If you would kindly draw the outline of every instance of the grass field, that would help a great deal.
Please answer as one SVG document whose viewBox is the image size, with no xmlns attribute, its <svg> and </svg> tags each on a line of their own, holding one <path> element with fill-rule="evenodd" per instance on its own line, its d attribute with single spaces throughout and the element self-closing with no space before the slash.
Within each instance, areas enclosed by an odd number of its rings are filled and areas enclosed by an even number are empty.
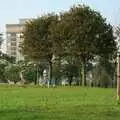
<svg viewBox="0 0 120 120">
<path fill-rule="evenodd" d="M 0 120 L 120 120 L 120 106 L 116 104 L 116 98 L 115 93 L 116 95 L 116 90 L 114 89 L 110 89 L 90 88 L 84 88 L 76 87 L 78 88 L 73 87 L 73 88 L 68 87 L 64 88 L 40 88 L 28 87 L 24 88 L 20 87 L 13 87 L 3 86 L 5 87 L 0 87 Z"/>
</svg>

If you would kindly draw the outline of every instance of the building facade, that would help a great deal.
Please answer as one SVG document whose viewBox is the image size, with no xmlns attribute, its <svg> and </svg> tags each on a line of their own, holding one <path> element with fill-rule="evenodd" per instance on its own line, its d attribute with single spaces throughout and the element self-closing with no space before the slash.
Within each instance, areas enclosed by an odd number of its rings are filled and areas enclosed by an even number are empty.
<svg viewBox="0 0 120 120">
<path fill-rule="evenodd" d="M 6 50 L 7 54 L 7 55 L 12 56 L 16 58 L 16 61 L 24 60 L 24 58 L 21 52 L 20 51 L 20 43 L 24 40 L 19 36 L 21 36 L 24 26 L 25 21 L 30 20 L 28 19 L 20 19 L 18 24 L 6 24 L 6 43 L 7 47 L 6 45 L 7 51 Z"/>
<path fill-rule="evenodd" d="M 3 35 L 4 34 L 0 33 L 0 50 L 1 52 L 1 47 L 3 40 Z"/>
</svg>

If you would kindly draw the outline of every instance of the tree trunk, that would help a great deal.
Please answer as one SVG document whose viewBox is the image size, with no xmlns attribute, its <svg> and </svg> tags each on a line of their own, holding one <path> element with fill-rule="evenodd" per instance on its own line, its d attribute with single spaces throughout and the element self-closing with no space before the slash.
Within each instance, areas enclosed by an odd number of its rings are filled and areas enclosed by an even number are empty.
<svg viewBox="0 0 120 120">
<path fill-rule="evenodd" d="M 82 72 L 81 70 L 82 74 L 82 85 L 85 86 L 86 86 L 86 64 L 84 63 L 82 63 Z"/>
<path fill-rule="evenodd" d="M 34 67 L 34 76 L 33 74 L 34 78 L 33 77 L 34 80 L 34 84 L 37 85 L 37 70 L 35 65 Z"/>
<path fill-rule="evenodd" d="M 82 86 L 82 81 L 81 70 L 79 64 L 80 66 L 80 57 L 79 56 L 75 56 L 75 63 L 74 64 L 79 66 L 79 73 L 77 77 L 77 84 L 78 86 Z"/>
<path fill-rule="evenodd" d="M 69 84 L 71 87 L 72 83 L 72 78 L 74 77 L 70 76 L 69 79 Z"/>
<path fill-rule="evenodd" d="M 52 62 L 50 60 L 49 65 L 49 84 L 51 84 L 52 80 Z"/>
<path fill-rule="evenodd" d="M 61 79 L 60 71 L 61 73 L 60 69 L 61 71 L 61 57 L 60 56 L 56 56 L 56 60 L 55 58 L 56 62 L 55 63 L 57 70 L 56 68 L 57 73 L 55 81 L 55 84 L 59 84 L 58 83 Z"/>
<path fill-rule="evenodd" d="M 37 85 L 37 79 L 35 79 L 34 84 Z"/>
<path fill-rule="evenodd" d="M 17 82 L 18 81 L 14 81 L 15 86 Z"/>
<path fill-rule="evenodd" d="M 80 86 L 82 86 L 82 72 L 80 70 L 81 75 L 80 73 L 80 78 L 79 83 L 80 81 Z"/>
</svg>

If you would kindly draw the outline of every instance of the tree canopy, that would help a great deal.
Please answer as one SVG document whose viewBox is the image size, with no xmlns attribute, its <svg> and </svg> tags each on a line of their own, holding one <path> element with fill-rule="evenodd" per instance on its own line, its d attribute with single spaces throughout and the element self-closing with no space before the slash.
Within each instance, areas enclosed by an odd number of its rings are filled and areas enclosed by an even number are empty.
<svg viewBox="0 0 120 120">
<path fill-rule="evenodd" d="M 112 26 L 109 24 L 107 24 L 106 19 L 103 18 L 100 13 L 93 10 L 89 7 L 84 5 L 77 5 L 79 6 L 74 6 L 68 11 L 64 13 L 60 14 L 60 20 L 57 25 L 52 28 L 54 29 L 51 29 L 53 37 L 53 39 L 57 45 L 58 46 L 62 46 L 62 53 L 66 53 L 64 54 L 67 55 L 77 56 L 79 59 L 82 65 L 82 70 L 83 74 L 82 75 L 83 80 L 83 84 L 86 84 L 85 79 L 85 66 L 88 61 L 94 59 L 95 56 L 107 56 L 108 58 L 112 55 L 113 55 L 116 50 L 116 43 L 113 34 Z M 59 48 L 55 49 L 58 50 L 58 49 Z"/>
<path fill-rule="evenodd" d="M 89 61 L 94 59 L 95 56 L 105 56 L 108 58 L 113 55 L 116 50 L 116 43 L 113 34 L 112 26 L 106 22 L 106 18 L 105 20 L 100 13 L 96 11 L 91 9 L 90 7 L 83 5 L 76 5 L 78 6 L 73 6 L 70 10 L 59 14 L 60 15 L 52 14 L 45 15 L 41 17 L 30 21 L 25 24 L 25 28 L 23 34 L 24 39 L 23 46 L 23 52 L 29 57 L 33 59 L 41 60 L 46 61 L 49 63 L 50 67 L 49 66 L 50 72 L 50 79 L 52 79 L 52 60 L 53 56 L 58 57 L 70 56 L 74 58 L 75 58 L 76 62 L 82 66 L 82 77 L 83 85 L 86 85 L 86 81 L 85 77 L 86 71 L 86 65 Z"/>
</svg>

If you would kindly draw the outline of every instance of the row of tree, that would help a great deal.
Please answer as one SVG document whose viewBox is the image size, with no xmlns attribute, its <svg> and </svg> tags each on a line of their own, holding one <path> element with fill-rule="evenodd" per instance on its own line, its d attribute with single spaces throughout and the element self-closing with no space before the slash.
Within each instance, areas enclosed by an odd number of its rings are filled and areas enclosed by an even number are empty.
<svg viewBox="0 0 120 120">
<path fill-rule="evenodd" d="M 21 45 L 22 51 L 25 56 L 25 61 L 20 61 L 17 63 L 15 63 L 15 59 L 4 54 L 0 52 L 0 80 L 7 82 L 8 80 L 16 82 L 24 80 L 28 83 L 34 82 L 36 84 L 38 83 L 38 79 L 43 75 L 44 68 L 49 70 L 49 80 L 52 84 L 54 79 L 55 84 L 60 84 L 62 79 L 67 78 L 70 86 L 73 81 L 73 77 L 77 85 L 85 85 L 90 83 L 90 85 L 95 86 L 107 87 L 110 85 L 116 84 L 115 78 L 115 70 L 116 66 L 115 61 L 117 49 L 115 38 L 113 35 L 113 29 L 111 25 L 107 23 L 105 19 L 97 12 L 84 5 L 78 5 L 74 6 L 68 11 L 57 14 L 53 13 L 45 15 L 39 18 L 29 21 L 25 24 L 25 28 L 23 34 L 24 41 Z M 119 35 L 119 29 L 117 29 L 117 35 Z"/>
<path fill-rule="evenodd" d="M 44 69 L 48 69 L 48 67 L 47 65 L 31 63 L 23 61 L 21 61 L 17 63 L 12 63 L 9 61 L 5 60 L 6 58 L 0 60 L 0 82 L 4 82 L 8 83 L 8 82 L 12 81 L 16 84 L 18 82 L 23 82 L 26 84 L 35 83 L 33 84 L 37 84 L 41 81 L 38 81 L 40 77 L 41 78 L 43 79 L 43 73 Z M 115 64 L 111 63 L 109 63 L 106 61 L 102 61 L 100 62 L 94 66 L 93 65 L 89 63 L 86 68 L 87 78 L 87 84 L 91 86 L 104 87 L 113 87 L 116 85 L 116 81 L 113 81 L 115 76 Z M 74 84 L 78 85 L 82 85 L 82 82 L 80 78 L 81 77 L 80 72 L 81 74 L 80 66 L 73 64 L 65 64 L 60 67 L 55 64 L 53 64 L 53 66 L 52 75 L 55 83 L 53 84 L 61 84 L 63 79 L 67 78 L 69 80 L 67 81 L 69 85 Z M 92 74 L 92 78 L 91 76 Z"/>
<path fill-rule="evenodd" d="M 104 60 L 106 66 L 106 62 L 109 63 L 112 61 L 112 64 L 115 57 L 117 49 L 116 45 L 115 38 L 113 35 L 113 29 L 111 25 L 106 22 L 106 19 L 103 18 L 100 13 L 96 11 L 91 9 L 90 7 L 83 5 L 76 5 L 78 6 L 74 6 L 67 11 L 59 13 L 59 14 L 52 13 L 45 15 L 42 16 L 36 19 L 28 21 L 25 25 L 25 28 L 23 34 L 24 41 L 21 45 L 22 51 L 25 56 L 26 59 L 30 59 L 34 61 L 39 61 L 40 63 L 44 63 L 49 64 L 49 76 L 50 84 L 54 76 L 57 75 L 59 76 L 62 67 L 65 65 L 66 73 L 69 77 L 70 84 L 71 84 L 72 78 L 78 76 L 82 79 L 81 83 L 82 85 L 86 85 L 87 83 L 86 78 L 86 74 L 88 67 L 89 69 L 88 65 L 95 62 L 95 58 L 99 58 L 99 60 Z"/>
</svg>

